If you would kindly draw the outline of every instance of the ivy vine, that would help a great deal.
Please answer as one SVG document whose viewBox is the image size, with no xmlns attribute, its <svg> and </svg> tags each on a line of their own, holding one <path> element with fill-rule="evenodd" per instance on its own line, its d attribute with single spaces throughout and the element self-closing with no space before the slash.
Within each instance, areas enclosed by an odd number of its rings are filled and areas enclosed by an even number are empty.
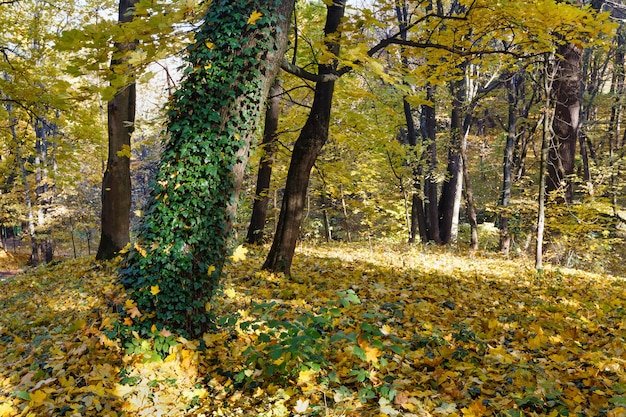
<svg viewBox="0 0 626 417">
<path fill-rule="evenodd" d="M 121 280 L 141 315 L 135 314 L 125 328 L 128 335 L 132 330 L 148 337 L 163 329 L 188 337 L 198 337 L 213 326 L 209 303 L 218 286 L 223 267 L 231 246 L 232 207 L 236 202 L 234 167 L 240 162 L 255 134 L 263 103 L 263 84 L 267 74 L 267 54 L 275 49 L 276 16 L 271 12 L 277 1 L 247 0 L 213 0 L 193 43 L 187 49 L 188 64 L 181 87 L 173 96 L 169 106 L 168 136 L 151 196 L 138 232 L 138 240 L 126 257 L 121 273 Z"/>
</svg>

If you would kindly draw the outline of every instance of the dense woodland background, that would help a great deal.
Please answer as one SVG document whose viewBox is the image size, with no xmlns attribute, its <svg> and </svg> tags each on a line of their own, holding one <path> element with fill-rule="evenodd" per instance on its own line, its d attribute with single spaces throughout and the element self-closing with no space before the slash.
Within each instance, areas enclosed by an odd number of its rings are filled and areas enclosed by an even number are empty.
<svg viewBox="0 0 626 417">
<path fill-rule="evenodd" d="M 546 125 L 551 138 L 546 215 L 546 259 L 557 264 L 617 272 L 620 265 L 622 196 L 624 52 L 620 5 L 611 2 L 579 8 L 561 3 L 531 2 L 525 8 L 514 2 L 387 2 L 348 5 L 341 29 L 341 54 L 330 57 L 322 36 L 326 10 L 321 2 L 298 2 L 287 60 L 314 75 L 316 64 L 335 59 L 335 86 L 328 139 L 314 163 L 299 238 L 316 240 L 418 242 L 470 246 L 470 220 L 478 221 L 478 248 L 485 251 L 503 251 L 509 256 L 534 256 L 537 228 L 542 137 Z M 120 157 L 129 158 L 133 181 L 131 217 L 134 225 L 149 195 L 161 147 L 167 98 L 179 85 L 182 61 L 178 58 L 200 18 L 202 7 L 189 2 L 172 4 L 138 3 L 134 20 L 122 27 L 114 20 L 115 4 L 42 3 L 18 1 L 2 3 L 4 30 L 2 42 L 2 188 L 0 197 L 3 248 L 15 252 L 29 250 L 29 264 L 96 252 L 98 246 L 101 184 L 107 160 L 107 102 L 130 81 L 137 81 L 137 115 L 130 148 Z M 273 93 L 279 113 L 271 144 L 256 146 L 249 164 L 235 226 L 240 241 L 248 234 L 258 163 L 272 161 L 269 185 L 260 190 L 268 205 L 266 219 L 247 240 L 270 241 L 276 229 L 292 148 L 311 109 L 315 82 L 282 70 Z M 576 78 L 573 88 L 579 115 L 568 139 L 575 152 L 566 173 L 549 169 L 564 162 L 554 108 L 562 101 L 564 77 Z M 134 41 L 124 68 L 111 64 L 111 54 L 120 43 Z M 571 59 L 563 49 L 570 46 L 576 50 L 572 68 L 559 69 L 559 61 Z M 467 167 L 462 204 L 457 178 L 463 177 L 462 160 Z M 593 6 L 605 12 L 594 18 Z M 467 208 L 468 189 L 474 197 Z"/>
</svg>

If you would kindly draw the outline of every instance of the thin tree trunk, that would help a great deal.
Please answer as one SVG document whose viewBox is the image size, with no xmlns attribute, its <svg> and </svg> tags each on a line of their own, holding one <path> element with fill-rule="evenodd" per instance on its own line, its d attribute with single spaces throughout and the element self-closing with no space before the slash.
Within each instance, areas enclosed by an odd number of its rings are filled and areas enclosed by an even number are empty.
<svg viewBox="0 0 626 417">
<path fill-rule="evenodd" d="M 462 141 L 461 146 L 463 181 L 465 184 L 464 192 L 465 196 L 468 219 L 470 226 L 470 249 L 477 252 L 479 243 L 478 238 L 478 230 L 477 215 L 473 191 L 469 171 L 469 167 L 467 153 L 467 140 L 468 140 L 470 124 L 467 125 Z"/>
<path fill-rule="evenodd" d="M 49 263 L 53 260 L 54 248 L 51 236 L 51 227 L 48 223 L 47 216 L 51 202 L 51 195 L 53 188 L 52 179 L 50 175 L 50 169 L 51 161 L 49 153 L 49 147 L 50 143 L 48 139 L 49 128 L 43 120 L 38 120 L 35 124 L 36 144 L 35 171 L 36 185 L 35 192 L 37 204 L 37 213 L 38 249 L 39 254 L 37 258 L 45 263 Z"/>
<path fill-rule="evenodd" d="M 352 242 L 351 235 L 351 230 L 350 223 L 348 217 L 347 205 L 346 204 L 343 188 L 343 186 L 340 186 L 341 198 L 342 209 L 344 216 L 344 225 L 346 233 L 347 240 L 350 244 Z"/>
<path fill-rule="evenodd" d="M 294 146 L 286 183 L 276 234 L 264 265 L 263 269 L 282 273 L 289 275 L 297 240 L 299 235 L 306 195 L 312 167 L 328 137 L 332 99 L 334 91 L 334 81 L 317 82 L 312 108 L 307 120 Z M 327 7 L 327 17 L 324 33 L 328 36 L 336 34 L 345 10 L 345 0 L 337 0 Z M 336 63 L 318 65 L 320 75 L 333 73 L 336 69 Z M 339 43 L 328 41 L 327 46 L 329 51 L 335 55 L 339 54 Z"/>
<path fill-rule="evenodd" d="M 511 239 L 508 225 L 509 215 L 508 208 L 510 203 L 512 183 L 512 172 L 513 152 L 516 140 L 517 132 L 517 121 L 519 98 L 518 94 L 519 90 L 519 83 L 523 81 L 518 73 L 512 75 L 510 79 L 507 83 L 508 111 L 508 117 L 507 136 L 504 150 L 503 165 L 503 178 L 501 194 L 499 204 L 501 208 L 499 221 L 500 231 L 500 239 L 499 248 L 507 257 L 509 254 Z"/>
<path fill-rule="evenodd" d="M 324 190 L 321 197 L 322 209 L 324 229 L 325 240 L 328 244 L 333 240 L 332 231 L 328 214 L 328 204 L 329 200 L 326 196 L 326 194 Z"/>
<path fill-rule="evenodd" d="M 276 134 L 279 118 L 280 95 L 282 91 L 281 83 L 278 77 L 269 92 L 268 106 L 266 111 L 264 132 L 262 143 L 262 155 L 259 164 L 257 179 L 255 196 L 250 223 L 246 239 L 246 242 L 250 244 L 259 244 L 263 242 L 263 232 L 267 216 L 267 212 L 269 201 L 269 193 L 273 162 L 276 145 Z"/>
<path fill-rule="evenodd" d="M 549 151 L 551 140 L 551 131 L 550 127 L 554 123 L 552 111 L 552 102 L 551 98 L 555 74 L 550 74 L 547 56 L 544 62 L 545 67 L 544 82 L 545 101 L 544 105 L 543 126 L 542 141 L 540 158 L 539 175 L 538 208 L 536 249 L 535 258 L 535 267 L 538 271 L 543 269 L 543 247 L 545 223 L 545 208 L 547 185 L 546 180 L 549 161 Z"/>
<path fill-rule="evenodd" d="M 34 211 L 33 207 L 27 170 L 19 148 L 19 143 L 15 129 L 15 120 L 10 120 L 11 132 L 15 147 L 15 153 L 24 186 L 24 194 L 26 206 L 27 224 L 28 233 L 30 238 L 31 250 L 31 256 L 29 260 L 29 264 L 34 266 L 39 265 L 40 261 L 38 250 L 38 245 L 35 227 Z M 10 107 L 8 110 L 10 115 L 11 110 Z"/>
<path fill-rule="evenodd" d="M 427 230 L 421 181 L 422 177 L 422 170 L 421 161 L 418 161 L 413 167 L 413 180 L 414 184 L 411 202 L 411 211 L 409 231 L 409 243 L 414 243 L 418 234 L 422 242 L 427 241 Z M 417 146 L 417 133 L 411 105 L 406 99 L 403 99 L 403 108 L 407 129 L 407 139 L 410 146 L 414 148 Z M 402 38 L 407 41 L 408 6 L 406 0 L 396 0 L 396 13 Z M 405 69 L 409 68 L 408 58 L 403 53 L 402 64 Z"/>
<path fill-rule="evenodd" d="M 428 171 L 424 187 L 424 192 L 426 199 L 426 203 L 425 207 L 427 228 L 427 241 L 433 241 L 438 244 L 441 244 L 439 222 L 438 189 L 435 173 L 437 166 L 436 126 L 436 115 L 435 110 L 434 106 L 422 105 L 423 127 L 423 138 L 427 141 L 428 167 Z M 435 87 L 429 86 L 427 89 L 427 100 L 434 102 L 434 97 Z"/>
<path fill-rule="evenodd" d="M 619 165 L 619 161 L 615 161 L 615 150 L 621 148 L 621 141 L 620 127 L 623 108 L 622 102 L 623 98 L 625 76 L 624 71 L 624 63 L 625 57 L 624 48 L 625 40 L 623 22 L 618 30 L 617 39 L 617 48 L 615 53 L 613 75 L 611 85 L 612 92 L 615 96 L 609 124 L 609 157 L 611 173 L 610 182 L 610 189 L 612 206 L 614 215 L 617 215 L 618 208 L 617 203 L 616 180 L 617 172 L 616 165 Z"/>
<path fill-rule="evenodd" d="M 130 154 L 131 136 L 134 129 L 136 98 L 135 82 L 131 82 L 116 93 L 113 99 L 108 102 L 108 138 L 109 142 L 107 166 L 103 179 L 102 190 L 101 236 L 96 259 L 105 260 L 115 257 L 130 241 L 131 180 L 130 175 Z M 122 24 L 133 20 L 133 9 L 138 0 L 120 0 L 118 20 Z M 136 42 L 116 43 L 116 54 L 122 54 L 136 47 Z M 114 67 L 119 67 L 127 59 L 115 57 L 110 64 Z"/>
</svg>

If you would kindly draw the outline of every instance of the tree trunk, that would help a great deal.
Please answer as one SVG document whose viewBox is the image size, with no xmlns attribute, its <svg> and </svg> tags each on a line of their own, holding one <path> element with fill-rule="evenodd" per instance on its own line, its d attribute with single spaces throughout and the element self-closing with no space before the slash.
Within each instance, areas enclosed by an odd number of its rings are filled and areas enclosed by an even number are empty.
<svg viewBox="0 0 626 417">
<path fill-rule="evenodd" d="M 513 152 L 516 141 L 517 133 L 517 119 L 519 107 L 519 101 L 520 83 L 523 83 L 522 76 L 518 73 L 511 76 L 507 83 L 508 111 L 508 117 L 507 136 L 504 150 L 503 165 L 503 177 L 501 195 L 499 203 L 500 207 L 499 225 L 500 227 L 500 237 L 499 248 L 508 257 L 511 241 L 511 237 L 508 226 L 509 214 L 508 209 L 511 197 Z"/>
<path fill-rule="evenodd" d="M 550 145 L 547 169 L 548 174 L 547 185 L 547 192 L 555 191 L 559 192 L 558 201 L 569 203 L 573 202 L 573 183 L 571 177 L 574 173 L 574 161 L 579 129 L 581 70 L 581 49 L 573 44 L 568 43 L 559 46 L 556 67 L 556 75 L 553 88 L 555 107 L 555 113 L 552 128 L 554 134 Z"/>
<path fill-rule="evenodd" d="M 10 128 L 15 147 L 15 153 L 17 162 L 19 167 L 24 188 L 24 193 L 26 205 L 27 224 L 27 228 L 30 239 L 31 249 L 31 255 L 29 260 L 29 264 L 35 266 L 39 264 L 40 262 L 39 254 L 37 249 L 38 245 L 35 229 L 35 225 L 34 212 L 31 195 L 27 169 L 21 153 L 20 146 L 15 128 L 16 120 L 14 119 L 10 119 Z M 11 108 L 7 106 L 8 113 L 11 114 Z"/>
<path fill-rule="evenodd" d="M 283 91 L 278 77 L 270 90 L 265 119 L 265 124 L 262 145 L 262 155 L 259 164 L 255 196 L 250 223 L 246 239 L 246 242 L 250 244 L 259 244 L 263 242 L 263 232 L 267 216 L 267 212 L 269 201 L 269 193 L 273 161 L 276 144 L 276 134 L 279 118 L 279 113 L 280 95 Z"/>
<path fill-rule="evenodd" d="M 334 81 L 317 82 L 312 108 L 307 120 L 294 146 L 286 183 L 276 234 L 264 265 L 263 269 L 275 272 L 280 272 L 289 275 L 297 240 L 300 232 L 302 217 L 311 170 L 315 161 L 326 141 L 328 136 L 332 100 L 334 89 Z M 345 7 L 345 0 L 339 0 L 334 2 L 328 8 L 327 17 L 324 33 L 328 36 L 336 33 L 344 13 Z M 336 69 L 336 63 L 319 65 L 319 75 L 334 73 Z M 327 42 L 328 50 L 336 56 L 339 52 L 339 44 L 335 42 Z"/>
<path fill-rule="evenodd" d="M 108 102 L 108 138 L 109 142 L 107 166 L 103 179 L 101 199 L 102 203 L 101 222 L 101 236 L 96 259 L 101 260 L 113 259 L 129 242 L 130 215 L 131 205 L 130 152 L 131 136 L 134 129 L 136 97 L 135 83 L 133 81 L 116 93 L 113 99 Z M 133 21 L 133 7 L 139 0 L 120 0 L 118 22 L 123 23 Z M 136 42 L 116 43 L 116 53 L 122 54 L 136 47 Z M 122 56 L 113 58 L 111 63 L 112 67 L 119 67 L 126 59 Z"/>
<path fill-rule="evenodd" d="M 535 267 L 538 271 L 543 269 L 543 246 L 545 222 L 545 204 L 547 187 L 546 178 L 549 162 L 549 151 L 551 140 L 550 124 L 554 124 L 554 115 L 552 112 L 552 102 L 551 97 L 555 82 L 555 74 L 558 74 L 558 70 L 551 74 L 548 68 L 548 58 L 546 57 L 544 63 L 545 68 L 544 79 L 544 86 L 545 98 L 543 120 L 543 128 L 539 172 L 538 208 L 537 227 L 537 233 L 535 259 Z"/>
<path fill-rule="evenodd" d="M 344 226 L 346 233 L 347 240 L 350 244 L 352 242 L 351 235 L 351 227 L 348 214 L 347 207 L 345 200 L 344 192 L 342 186 L 340 186 L 341 198 L 342 209 L 344 216 Z"/>
<path fill-rule="evenodd" d="M 427 235 L 426 220 L 425 216 L 421 185 L 422 171 L 421 161 L 416 161 L 412 163 L 417 165 L 412 166 L 413 180 L 413 189 L 411 201 L 411 208 L 409 242 L 414 243 L 418 234 L 422 242 L 427 242 Z M 410 146 L 414 149 L 417 145 L 417 133 L 413 117 L 411 105 L 405 100 L 403 100 L 403 107 L 407 128 L 407 139 Z"/>
<path fill-rule="evenodd" d="M 452 112 L 451 116 L 450 143 L 448 154 L 448 158 L 447 177 L 443 184 L 441 196 L 439 203 L 439 224 L 441 244 L 450 244 L 452 237 L 456 199 L 457 201 L 458 182 L 462 180 L 462 162 L 460 149 L 461 131 L 463 127 L 462 116 L 462 105 L 464 94 L 462 85 L 465 81 L 461 80 L 451 82 L 451 89 L 453 97 Z"/>
<path fill-rule="evenodd" d="M 414 184 L 411 202 L 411 211 L 409 233 L 409 243 L 414 243 L 418 234 L 422 242 L 426 242 L 428 238 L 422 188 L 422 178 L 423 174 L 421 160 L 413 167 L 413 180 Z M 414 148 L 417 144 L 417 133 L 411 105 L 404 98 L 403 103 L 403 108 L 407 129 L 407 139 L 410 146 Z M 396 0 L 396 15 L 398 19 L 399 27 L 403 41 L 407 39 L 408 6 L 406 0 Z M 402 57 L 403 68 L 409 70 L 409 61 L 403 52 Z"/>
<path fill-rule="evenodd" d="M 295 0 L 212 0 L 195 36 L 194 44 L 187 48 L 189 66 L 180 87 L 169 106 L 168 140 L 163 151 L 155 183 L 138 231 L 138 240 L 126 259 L 121 278 L 142 315 L 134 321 L 135 328 L 149 335 L 153 324 L 159 330 L 166 328 L 186 337 L 199 337 L 212 327 L 210 310 L 207 306 L 219 284 L 224 264 L 231 248 L 234 214 L 251 143 L 256 134 L 267 94 L 274 81 L 286 48 L 289 23 Z"/>
<path fill-rule="evenodd" d="M 623 97 L 625 77 L 624 70 L 624 64 L 625 58 L 624 45 L 626 42 L 624 31 L 624 24 L 621 22 L 617 35 L 617 46 L 614 59 L 613 72 L 613 76 L 611 82 L 611 92 L 615 96 L 609 124 L 609 160 L 611 172 L 610 183 L 610 191 L 613 210 L 614 215 L 617 215 L 618 208 L 617 203 L 617 193 L 616 186 L 619 161 L 615 161 L 615 152 L 622 147 L 620 129 L 623 107 L 622 103 Z"/>
<path fill-rule="evenodd" d="M 463 182 L 465 185 L 463 193 L 465 197 L 468 220 L 470 225 L 470 250 L 477 251 L 479 243 L 478 238 L 478 226 L 476 209 L 474 197 L 471 180 L 469 172 L 469 164 L 467 154 L 467 141 L 471 124 L 468 121 L 463 137 L 461 145 L 462 168 Z M 468 116 L 467 121 L 472 120 Z"/>
<path fill-rule="evenodd" d="M 424 189 L 426 200 L 425 206 L 427 230 L 427 241 L 432 241 L 438 244 L 442 243 L 441 242 L 439 227 L 438 188 L 435 173 L 437 166 L 436 126 L 436 115 L 434 106 L 422 105 L 422 123 L 423 129 L 422 136 L 427 143 L 428 165 L 428 172 L 425 180 Z M 429 86 L 427 89 L 427 100 L 434 102 L 434 95 L 435 87 Z"/>
</svg>

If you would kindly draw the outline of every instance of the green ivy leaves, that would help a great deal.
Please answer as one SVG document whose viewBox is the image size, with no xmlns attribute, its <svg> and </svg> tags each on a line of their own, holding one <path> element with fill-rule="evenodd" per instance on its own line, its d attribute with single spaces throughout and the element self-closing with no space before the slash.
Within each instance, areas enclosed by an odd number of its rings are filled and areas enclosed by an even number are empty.
<svg viewBox="0 0 626 417">
<path fill-rule="evenodd" d="M 132 250 L 126 260 L 121 279 L 142 315 L 132 318 L 132 324 L 127 321 L 126 331 L 149 335 L 153 324 L 159 330 L 175 331 L 184 336 L 199 336 L 212 327 L 212 318 L 207 306 L 217 287 L 230 244 L 230 232 L 233 216 L 229 208 L 236 199 L 233 168 L 243 159 L 237 154 L 248 144 L 255 133 L 263 102 L 263 81 L 266 77 L 266 56 L 274 47 L 274 28 L 276 20 L 271 11 L 277 2 L 240 0 L 232 1 L 221 0 L 212 2 L 192 45 L 187 48 L 188 65 L 181 88 L 175 93 L 169 108 L 169 139 L 166 143 L 150 202 L 145 210 L 144 222 L 140 228 L 138 245 L 145 251 Z M 161 290 L 156 296 L 149 291 L 156 286 Z"/>
</svg>

